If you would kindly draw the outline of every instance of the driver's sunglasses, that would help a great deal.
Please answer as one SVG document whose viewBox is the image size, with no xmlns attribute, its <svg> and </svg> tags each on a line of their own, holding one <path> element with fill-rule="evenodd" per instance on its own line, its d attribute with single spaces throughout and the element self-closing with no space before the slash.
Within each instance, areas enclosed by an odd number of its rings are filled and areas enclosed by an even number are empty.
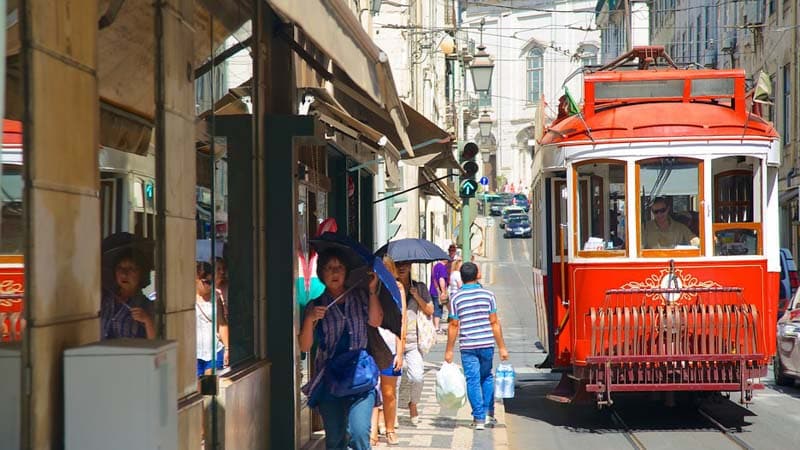
<svg viewBox="0 0 800 450">
<path fill-rule="evenodd" d="M 199 280 L 205 285 L 209 285 L 209 287 L 212 283 L 212 281 L 211 279 L 203 278 Z"/>
<path fill-rule="evenodd" d="M 653 209 L 652 208 L 652 212 L 655 214 L 661 214 L 666 212 L 667 208 L 668 207 L 661 207 L 663 208 Z"/>
</svg>

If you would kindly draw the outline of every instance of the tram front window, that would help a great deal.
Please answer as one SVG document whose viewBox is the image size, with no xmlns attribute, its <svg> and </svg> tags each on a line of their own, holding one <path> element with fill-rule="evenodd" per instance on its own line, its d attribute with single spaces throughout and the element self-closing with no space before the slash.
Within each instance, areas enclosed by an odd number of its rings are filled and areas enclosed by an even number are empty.
<svg viewBox="0 0 800 450">
<path fill-rule="evenodd" d="M 761 254 L 761 198 L 759 186 L 761 186 L 761 161 L 756 158 L 741 156 L 730 156 L 712 160 L 713 187 L 714 191 L 713 216 L 714 256 L 732 256 Z"/>
<path fill-rule="evenodd" d="M 700 220 L 699 207 L 701 202 L 700 185 L 701 163 L 693 160 L 668 157 L 639 162 L 639 184 L 641 228 L 641 248 L 647 250 L 696 250 L 700 248 Z"/>
<path fill-rule="evenodd" d="M 578 209 L 578 223 L 579 255 L 584 256 L 624 256 L 626 248 L 625 239 L 626 235 L 625 218 L 625 162 L 611 162 L 605 161 L 589 161 L 576 166 L 576 177 Z"/>
</svg>

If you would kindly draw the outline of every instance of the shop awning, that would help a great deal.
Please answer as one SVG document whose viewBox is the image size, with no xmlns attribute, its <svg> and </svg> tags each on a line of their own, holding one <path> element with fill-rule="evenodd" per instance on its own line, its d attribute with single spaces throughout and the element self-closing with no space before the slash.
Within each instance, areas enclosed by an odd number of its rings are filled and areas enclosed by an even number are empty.
<svg viewBox="0 0 800 450">
<path fill-rule="evenodd" d="M 313 95 L 314 99 L 309 106 L 313 113 L 322 121 L 335 128 L 348 134 L 352 137 L 366 142 L 372 148 L 377 150 L 377 154 L 384 158 L 386 171 L 386 181 L 391 186 L 397 186 L 401 183 L 398 165 L 400 158 L 400 152 L 384 134 L 364 123 L 356 119 L 346 112 L 343 107 L 322 88 L 307 88 L 304 93 Z M 377 167 L 377 158 L 374 158 L 375 163 Z"/>
<path fill-rule="evenodd" d="M 303 34 L 318 48 L 323 51 L 346 76 L 332 81 L 334 86 L 355 97 L 360 96 L 362 92 L 385 111 L 383 119 L 393 124 L 396 137 L 395 145 L 414 155 L 406 129 L 409 123 L 401 102 L 397 94 L 387 55 L 376 46 L 347 5 L 341 0 L 266 0 L 270 5 L 283 17 L 302 29 Z"/>
<path fill-rule="evenodd" d="M 453 136 L 439 127 L 409 105 L 402 103 L 409 121 L 409 134 L 414 150 L 414 156 L 403 156 L 403 162 L 409 165 L 434 169 L 460 169 L 460 166 L 453 156 Z"/>
<path fill-rule="evenodd" d="M 459 197 L 447 184 L 444 180 L 439 180 L 432 183 L 431 187 L 440 197 L 456 211 L 460 210 L 462 205 L 461 199 Z M 424 180 L 428 182 L 432 182 L 438 178 L 433 170 L 426 167 L 422 167 L 420 172 Z"/>
</svg>

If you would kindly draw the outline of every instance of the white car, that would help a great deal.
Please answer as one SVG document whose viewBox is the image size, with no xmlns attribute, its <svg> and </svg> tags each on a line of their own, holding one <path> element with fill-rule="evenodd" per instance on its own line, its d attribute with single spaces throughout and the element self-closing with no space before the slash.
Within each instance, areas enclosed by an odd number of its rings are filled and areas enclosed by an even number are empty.
<svg viewBox="0 0 800 450">
<path fill-rule="evenodd" d="M 786 311 L 778 321 L 777 340 L 777 348 L 773 363 L 774 376 L 776 384 L 783 386 L 789 386 L 793 385 L 795 379 L 800 379 L 800 290 L 794 294 Z"/>
</svg>

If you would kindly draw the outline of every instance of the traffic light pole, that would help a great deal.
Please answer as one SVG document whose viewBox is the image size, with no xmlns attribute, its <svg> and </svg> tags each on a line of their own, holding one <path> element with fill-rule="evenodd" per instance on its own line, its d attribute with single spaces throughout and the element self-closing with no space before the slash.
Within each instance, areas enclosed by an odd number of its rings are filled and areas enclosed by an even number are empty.
<svg viewBox="0 0 800 450">
<path fill-rule="evenodd" d="M 470 233 L 472 224 L 470 221 L 470 198 L 464 198 L 461 213 L 461 224 L 460 229 L 462 249 L 462 260 L 465 262 L 471 262 L 471 242 Z"/>
</svg>

